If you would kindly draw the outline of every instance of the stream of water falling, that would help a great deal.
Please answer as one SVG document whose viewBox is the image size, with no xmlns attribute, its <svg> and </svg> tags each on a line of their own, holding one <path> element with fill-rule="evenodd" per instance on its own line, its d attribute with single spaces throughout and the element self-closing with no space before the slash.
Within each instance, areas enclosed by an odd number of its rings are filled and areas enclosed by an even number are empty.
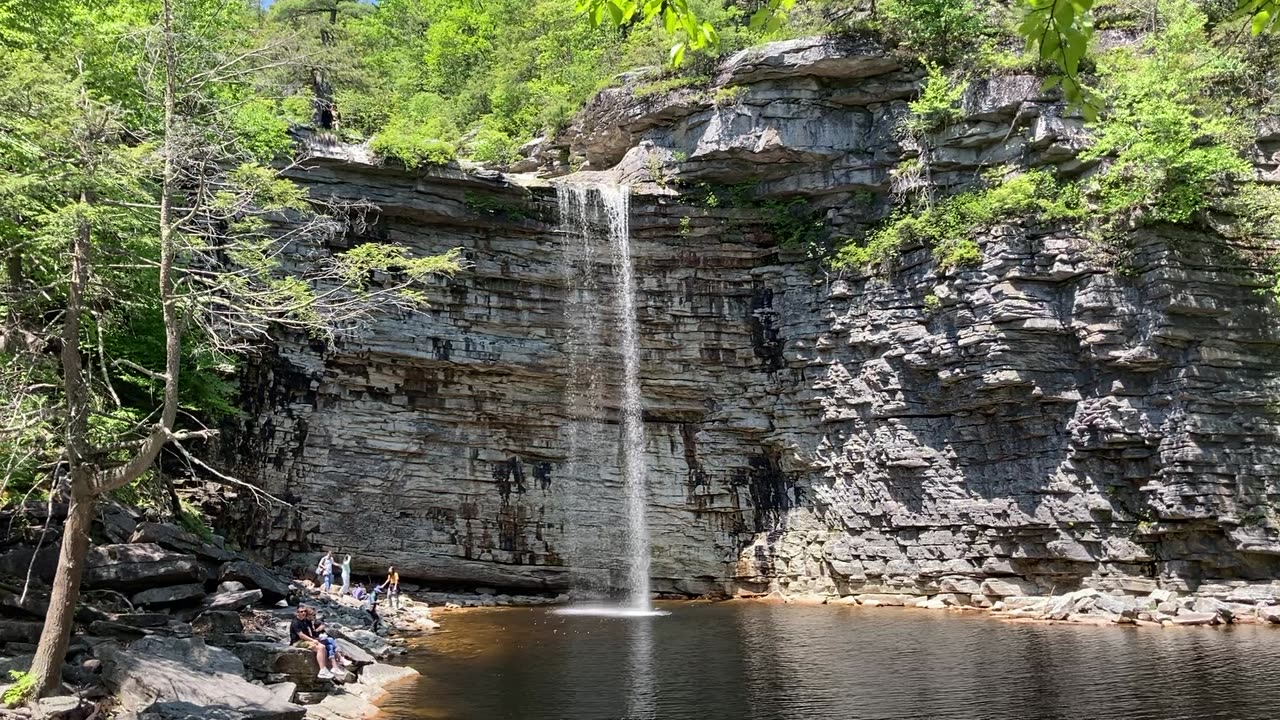
<svg viewBox="0 0 1280 720">
<path fill-rule="evenodd" d="M 604 441 L 604 389 L 611 384 L 620 388 L 620 397 L 615 399 L 618 409 L 620 472 L 625 493 L 627 613 L 644 614 L 650 613 L 650 559 L 642 395 L 639 377 L 639 352 L 636 313 L 636 285 L 631 254 L 629 222 L 630 189 L 626 186 L 558 184 L 557 191 L 565 240 L 566 322 L 568 329 L 565 347 L 571 358 L 566 401 L 570 414 L 568 476 L 573 477 L 599 477 L 609 456 Z M 616 319 L 613 328 L 620 378 L 606 378 L 614 366 L 606 346 L 599 278 L 597 243 L 606 239 L 610 248 L 613 290 L 611 303 Z M 570 543 L 576 559 L 581 560 L 581 542 Z M 603 234 L 595 230 L 603 225 Z"/>
</svg>

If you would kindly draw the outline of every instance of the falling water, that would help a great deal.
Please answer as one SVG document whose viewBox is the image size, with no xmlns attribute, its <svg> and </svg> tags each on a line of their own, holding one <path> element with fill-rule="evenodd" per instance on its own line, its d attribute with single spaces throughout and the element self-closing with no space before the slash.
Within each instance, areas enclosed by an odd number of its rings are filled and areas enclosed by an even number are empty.
<svg viewBox="0 0 1280 720">
<path fill-rule="evenodd" d="M 566 240 L 565 277 L 569 291 L 566 313 L 569 330 L 566 346 L 571 358 L 567 399 L 571 420 L 569 436 L 569 476 L 573 477 L 602 470 L 603 382 L 602 373 L 607 372 L 600 291 L 595 268 L 595 229 L 603 219 L 612 256 L 613 309 L 616 313 L 616 348 L 621 360 L 619 411 L 621 470 L 625 492 L 628 611 L 634 614 L 650 612 L 649 550 L 644 452 L 643 406 L 639 378 L 638 338 L 635 305 L 636 288 L 631 255 L 629 227 L 629 187 L 611 185 L 594 187 L 560 184 L 557 188 Z"/>
</svg>

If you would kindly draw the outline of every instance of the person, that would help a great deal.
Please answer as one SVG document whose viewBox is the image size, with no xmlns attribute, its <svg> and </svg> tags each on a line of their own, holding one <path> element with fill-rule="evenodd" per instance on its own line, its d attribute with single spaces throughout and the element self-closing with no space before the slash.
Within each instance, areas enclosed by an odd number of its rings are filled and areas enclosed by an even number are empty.
<svg viewBox="0 0 1280 720">
<path fill-rule="evenodd" d="M 378 596 L 381 591 L 381 585 L 373 589 L 367 597 L 368 602 L 364 608 L 370 617 L 370 631 L 377 633 L 381 624 L 380 617 L 377 611 Z"/>
<path fill-rule="evenodd" d="M 336 667 L 329 656 L 327 643 L 321 641 L 318 637 L 319 633 L 312 619 L 312 610 L 306 606 L 299 606 L 295 614 L 295 619 L 290 623 L 289 634 L 291 644 L 314 651 L 319 668 L 317 677 L 321 679 L 334 679 Z"/>
<path fill-rule="evenodd" d="M 334 560 L 332 551 L 328 551 L 322 558 L 320 562 L 320 566 L 323 576 L 323 589 L 326 594 L 330 593 L 333 579 Z"/>
<path fill-rule="evenodd" d="M 363 583 L 358 583 L 352 591 L 352 597 L 357 600 L 364 600 L 368 594 Z"/>
<path fill-rule="evenodd" d="M 346 595 L 350 589 L 351 567 L 352 558 L 348 553 L 340 565 L 342 582 L 340 591 L 340 595 Z"/>
<path fill-rule="evenodd" d="M 398 610 L 399 604 L 399 576 L 394 567 L 394 566 L 389 567 L 387 578 L 383 584 L 379 586 L 379 589 L 385 589 L 388 595 L 389 601 L 393 610 Z"/>
<path fill-rule="evenodd" d="M 338 666 L 346 667 L 350 663 L 340 652 L 337 646 L 336 639 L 329 634 L 326 626 L 318 617 L 314 608 L 309 611 L 311 620 L 316 633 L 315 637 L 325 644 L 330 662 L 333 666 L 335 674 L 337 671 Z"/>
</svg>

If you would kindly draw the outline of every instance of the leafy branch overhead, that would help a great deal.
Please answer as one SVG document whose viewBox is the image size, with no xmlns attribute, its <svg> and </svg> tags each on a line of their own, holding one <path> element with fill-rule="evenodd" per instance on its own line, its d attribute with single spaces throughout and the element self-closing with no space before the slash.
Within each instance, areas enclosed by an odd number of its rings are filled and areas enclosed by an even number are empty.
<svg viewBox="0 0 1280 720">
<path fill-rule="evenodd" d="M 670 49 L 669 59 L 672 66 L 681 66 L 688 50 L 719 49 L 720 34 L 711 23 L 700 20 L 689 0 L 578 0 L 578 12 L 586 12 L 595 27 L 607 24 L 620 28 L 653 21 L 659 17 L 667 33 L 677 34 L 680 38 Z M 749 28 L 770 33 L 779 28 L 786 17 L 785 13 L 794 5 L 796 0 L 768 0 L 750 17 Z"/>
</svg>

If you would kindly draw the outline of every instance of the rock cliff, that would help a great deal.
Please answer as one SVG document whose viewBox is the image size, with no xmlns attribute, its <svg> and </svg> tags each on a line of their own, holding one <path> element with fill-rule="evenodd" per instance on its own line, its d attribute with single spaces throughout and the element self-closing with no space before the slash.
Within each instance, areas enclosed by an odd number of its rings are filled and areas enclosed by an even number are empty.
<svg viewBox="0 0 1280 720">
<path fill-rule="evenodd" d="M 830 274 L 783 238 L 800 225 L 821 224 L 826 236 L 855 234 L 886 215 L 894 169 L 906 152 L 892 130 L 921 80 L 893 56 L 858 41 L 800 40 L 745 51 L 723 64 L 712 87 L 639 98 L 626 88 L 604 91 L 561 138 L 542 143 L 541 162 L 602 170 L 634 185 L 631 221 L 638 299 L 655 589 L 686 593 L 744 590 L 830 595 L 863 592 L 1029 594 L 1088 585 L 1137 591 L 1215 579 L 1272 577 L 1280 568 L 1280 539 L 1272 503 L 1280 476 L 1278 320 L 1240 246 L 1212 232 L 1158 226 L 1136 232 L 1123 274 L 1076 232 L 1012 222 L 980 235 L 981 266 L 942 271 L 923 247 L 907 248 L 891 274 Z M 566 259 L 553 188 L 543 179 L 440 168 L 414 174 L 333 152 L 318 154 L 299 176 L 315 195 L 368 199 L 379 207 L 374 223 L 339 244 L 378 237 L 430 254 L 461 245 L 474 268 L 432 288 L 428 311 L 384 318 L 333 344 L 292 337 L 245 372 L 246 415 L 221 450 L 242 475 L 297 503 L 296 512 L 249 507 L 244 532 L 279 559 L 290 552 L 328 546 L 356 555 L 359 572 L 395 564 L 407 578 L 509 587 L 563 588 L 576 573 L 606 584 L 622 582 L 623 492 L 616 465 L 592 477 L 567 475 Z M 1028 76 L 1004 76 L 970 86 L 963 119 L 934 139 L 932 181 L 962 187 L 984 169 L 1003 164 L 1079 172 L 1080 126 Z M 1280 128 L 1260 129 L 1254 161 L 1264 177 L 1280 181 Z M 752 182 L 750 202 L 732 200 L 743 182 Z"/>
</svg>

